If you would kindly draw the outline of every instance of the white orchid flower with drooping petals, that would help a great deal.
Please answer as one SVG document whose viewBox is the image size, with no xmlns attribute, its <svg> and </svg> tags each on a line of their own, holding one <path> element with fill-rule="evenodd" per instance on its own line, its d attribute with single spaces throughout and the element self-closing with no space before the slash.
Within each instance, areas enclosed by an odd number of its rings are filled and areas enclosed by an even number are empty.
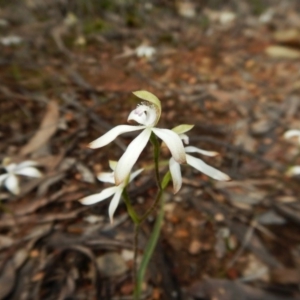
<svg viewBox="0 0 300 300">
<path fill-rule="evenodd" d="M 38 165 L 35 161 L 25 161 L 18 164 L 14 163 L 7 164 L 4 162 L 3 166 L 0 166 L 7 172 L 5 173 L 0 175 L 0 186 L 5 186 L 9 191 L 15 195 L 18 195 L 20 192 L 18 175 L 20 175 L 30 177 L 34 177 L 38 178 L 42 176 L 41 172 L 36 168 L 34 167 Z"/>
<path fill-rule="evenodd" d="M 140 169 L 132 173 L 131 173 L 127 179 L 119 185 L 113 186 L 114 187 L 109 187 L 103 190 L 99 193 L 88 196 L 83 198 L 79 200 L 82 204 L 87 205 L 91 205 L 104 200 L 108 198 L 113 195 L 112 199 L 109 206 L 109 214 L 110 222 L 113 223 L 113 216 L 120 201 L 123 191 L 127 184 L 134 180 L 144 169 Z M 115 169 L 118 163 L 114 161 L 110 161 L 110 166 L 113 172 L 104 172 L 100 173 L 97 177 L 99 181 L 115 184 L 114 175 Z"/>
<path fill-rule="evenodd" d="M 293 130 L 289 130 L 284 133 L 284 138 L 288 139 L 294 137 L 298 137 L 298 141 L 300 145 L 300 130 L 292 129 Z"/>
<path fill-rule="evenodd" d="M 230 177 L 224 173 L 210 166 L 200 159 L 194 157 L 186 153 L 189 153 L 199 153 L 208 156 L 212 157 L 218 155 L 218 153 L 213 151 L 208 151 L 198 148 L 190 146 L 185 147 L 186 157 L 187 164 L 193 167 L 199 171 L 205 174 L 214 179 L 222 181 L 226 181 L 230 180 Z M 182 178 L 180 164 L 173 159 L 173 156 L 169 161 L 169 167 L 173 183 L 174 194 L 178 192 L 182 185 Z M 193 128 L 193 125 L 181 125 L 171 129 L 178 134 L 180 138 L 184 140 L 186 144 L 189 142 L 188 137 L 185 133 Z"/>
<path fill-rule="evenodd" d="M 159 120 L 161 113 L 161 105 L 159 99 L 151 93 L 146 91 L 138 91 L 133 93 L 133 94 L 139 98 L 148 101 L 136 106 L 138 107 L 129 114 L 128 121 L 134 121 L 142 125 L 120 125 L 115 127 L 99 138 L 89 144 L 89 148 L 99 148 L 108 144 L 121 134 L 139 130 L 143 130 L 129 145 L 124 153 L 118 162 L 114 175 L 116 185 L 118 185 L 125 181 L 129 174 L 133 166 L 136 162 L 142 151 L 145 147 L 149 139 L 152 132 L 159 138 L 165 142 L 169 149 L 175 162 L 182 163 L 186 163 L 186 157 L 183 144 L 179 136 L 174 131 L 167 129 L 163 129 L 155 127 Z"/>
</svg>

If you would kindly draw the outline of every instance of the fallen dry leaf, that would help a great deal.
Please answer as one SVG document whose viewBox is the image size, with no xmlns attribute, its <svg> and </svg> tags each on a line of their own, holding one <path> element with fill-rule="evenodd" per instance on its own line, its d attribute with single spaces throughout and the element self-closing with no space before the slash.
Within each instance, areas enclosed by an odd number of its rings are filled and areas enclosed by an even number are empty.
<svg viewBox="0 0 300 300">
<path fill-rule="evenodd" d="M 0 299 L 4 299 L 11 291 L 14 285 L 16 275 L 15 270 L 15 268 L 12 260 L 9 260 L 2 269 L 2 271 L 0 277 L 0 287 L 1 285 L 0 294 Z"/>
<path fill-rule="evenodd" d="M 277 42 L 282 43 L 295 44 L 299 44 L 300 42 L 300 33 L 298 29 L 294 28 L 291 29 L 281 30 L 276 31 L 274 34 L 274 38 Z"/>
<path fill-rule="evenodd" d="M 47 143 L 48 140 L 53 136 L 56 131 L 58 126 L 59 116 L 59 107 L 56 101 L 50 101 L 48 104 L 46 113 L 38 130 L 25 146 L 23 146 L 20 152 L 21 155 L 24 156 L 29 154 L 37 150 L 42 146 Z"/>
<path fill-rule="evenodd" d="M 295 298 L 276 295 L 268 292 L 261 289 L 251 287 L 236 281 L 223 280 L 217 279 L 207 279 L 209 280 L 195 282 L 188 290 L 188 294 L 195 297 L 203 298 L 207 299 L 230 300 L 234 299 L 245 300 L 282 300 L 287 300 L 298 299 L 300 298 Z"/>
<path fill-rule="evenodd" d="M 281 58 L 295 59 L 300 57 L 300 51 L 287 47 L 283 46 L 271 45 L 265 49 L 265 51 L 270 57 Z"/>
</svg>

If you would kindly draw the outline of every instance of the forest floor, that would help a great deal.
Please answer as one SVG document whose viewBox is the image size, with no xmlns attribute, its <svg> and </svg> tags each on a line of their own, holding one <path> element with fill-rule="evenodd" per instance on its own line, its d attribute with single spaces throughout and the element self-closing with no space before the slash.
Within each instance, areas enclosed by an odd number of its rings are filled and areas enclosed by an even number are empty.
<svg viewBox="0 0 300 300">
<path fill-rule="evenodd" d="M 109 170 L 108 159 L 118 160 L 136 133 L 122 135 L 116 141 L 102 149 L 88 149 L 88 144 L 115 126 L 126 123 L 129 114 L 139 102 L 132 92 L 144 89 L 155 94 L 162 102 L 162 114 L 158 127 L 171 128 L 180 124 L 195 124 L 189 133 L 190 145 L 219 152 L 218 157 L 201 157 L 205 162 L 227 174 L 233 179 L 228 182 L 216 181 L 189 167 L 183 166 L 183 188 L 174 196 L 171 187 L 167 187 L 164 224 L 161 237 L 145 278 L 143 299 L 157 299 L 279 300 L 300 299 L 300 225 L 299 178 L 290 175 L 289 168 L 299 163 L 299 140 L 282 137 L 287 130 L 300 128 L 300 7 L 297 1 L 272 1 L 265 7 L 258 2 L 237 1 L 238 5 L 217 6 L 200 6 L 197 1 L 181 2 L 162 1 L 159 5 L 147 3 L 134 11 L 122 5 L 105 9 L 79 5 L 59 6 L 55 1 L 15 1 L 0 8 L 0 148 L 1 174 L 6 174 L 5 165 L 33 159 L 44 176 L 40 178 L 20 177 L 20 193 L 14 196 L 3 184 L 0 191 L 0 299 L 14 300 L 25 299 L 131 299 L 132 286 L 133 225 L 124 204 L 120 204 L 115 214 L 114 223 L 110 224 L 107 210 L 110 199 L 91 206 L 83 206 L 78 200 L 85 196 L 100 192 L 106 185 L 96 180 L 97 173 Z M 130 188 L 136 210 L 141 213 L 151 205 L 156 189 L 152 173 L 146 172 Z M 155 217 L 154 212 L 144 224 L 140 238 L 141 256 Z M 145 150 L 138 165 L 144 167 L 151 163 L 151 152 Z M 148 47 L 149 56 L 140 55 L 141 45 Z M 162 150 L 161 157 L 167 159 L 169 154 Z"/>
</svg>

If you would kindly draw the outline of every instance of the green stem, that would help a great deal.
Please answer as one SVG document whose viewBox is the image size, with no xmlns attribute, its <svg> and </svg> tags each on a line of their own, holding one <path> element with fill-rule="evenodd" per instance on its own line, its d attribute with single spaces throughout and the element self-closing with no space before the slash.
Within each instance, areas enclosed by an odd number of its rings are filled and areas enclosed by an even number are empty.
<svg viewBox="0 0 300 300">
<path fill-rule="evenodd" d="M 133 283 L 136 284 L 137 280 L 137 267 L 138 249 L 138 237 L 140 228 L 140 224 L 135 224 L 134 231 L 134 255 L 133 264 L 134 262 L 133 269 Z"/>
<path fill-rule="evenodd" d="M 154 227 L 147 244 L 145 250 L 141 263 L 139 270 L 136 276 L 134 295 L 134 300 L 139 300 L 141 295 L 142 289 L 142 285 L 147 267 L 152 256 L 158 240 L 160 233 L 164 215 L 164 204 L 163 193 L 171 178 L 170 172 L 167 172 L 164 177 L 162 181 L 161 188 L 158 193 L 154 205 L 141 217 L 140 221 L 143 222 L 147 217 L 154 209 L 160 203 L 160 209 Z M 135 244 L 137 245 L 137 240 L 135 240 Z M 135 231 L 135 237 L 137 234 Z M 139 229 L 139 224 L 137 229 Z M 136 257 L 135 260 L 136 263 Z"/>
<path fill-rule="evenodd" d="M 164 205 L 163 197 L 161 197 L 160 206 L 160 210 L 155 223 L 153 230 L 151 234 L 144 253 L 139 270 L 137 274 L 137 279 L 135 287 L 134 296 L 134 300 L 139 300 L 141 295 L 142 289 L 142 285 L 147 267 L 152 256 L 157 243 L 159 237 L 164 215 L 164 210 L 163 203 Z"/>
<path fill-rule="evenodd" d="M 146 220 L 148 216 L 152 213 L 157 206 L 161 197 L 163 193 L 163 190 L 159 190 L 157 194 L 156 198 L 153 204 L 152 205 L 140 219 L 140 221 L 141 223 Z"/>
<path fill-rule="evenodd" d="M 141 218 L 140 216 L 140 223 L 142 223 L 153 211 L 157 206 L 161 197 L 163 194 L 164 190 L 168 184 L 171 178 L 171 175 L 169 171 L 165 174 L 165 175 L 163 179 L 161 184 L 161 188 L 158 192 L 155 200 L 153 204 L 146 212 Z"/>
<path fill-rule="evenodd" d="M 127 208 L 127 210 L 130 216 L 134 223 L 134 256 L 133 263 L 134 261 L 133 270 L 133 282 L 136 283 L 137 281 L 137 267 L 138 247 L 138 237 L 140 226 L 140 222 L 141 224 L 140 218 L 135 211 L 131 204 L 130 198 L 128 194 L 126 187 L 123 191 L 122 195 Z"/>
<path fill-rule="evenodd" d="M 131 218 L 135 224 L 135 225 L 139 225 L 141 223 L 140 218 L 135 211 L 131 204 L 131 202 L 126 188 L 124 188 L 122 195 L 127 208 L 127 210 Z"/>
</svg>

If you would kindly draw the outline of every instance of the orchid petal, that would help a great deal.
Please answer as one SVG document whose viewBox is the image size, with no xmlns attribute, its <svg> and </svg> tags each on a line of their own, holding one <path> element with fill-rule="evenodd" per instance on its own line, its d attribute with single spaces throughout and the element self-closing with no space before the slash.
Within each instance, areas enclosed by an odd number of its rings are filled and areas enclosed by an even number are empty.
<svg viewBox="0 0 300 300">
<path fill-rule="evenodd" d="M 180 139 L 186 144 L 189 144 L 189 137 L 185 134 L 179 134 Z"/>
<path fill-rule="evenodd" d="M 2 185 L 9 175 L 10 174 L 4 173 L 6 174 L 1 174 L 0 177 L 0 185 Z"/>
<path fill-rule="evenodd" d="M 5 169 L 8 173 L 13 172 L 14 172 L 17 167 L 17 164 L 13 163 L 10 164 L 4 167 Z"/>
<path fill-rule="evenodd" d="M 101 172 L 97 177 L 98 180 L 102 182 L 112 183 L 113 184 L 115 183 L 114 178 L 114 172 Z"/>
<path fill-rule="evenodd" d="M 14 173 L 20 175 L 31 177 L 42 177 L 42 176 L 41 172 L 37 169 L 33 167 L 27 167 L 25 168 L 19 169 L 17 168 Z"/>
<path fill-rule="evenodd" d="M 179 134 L 179 135 L 187 132 L 191 130 L 194 126 L 195 125 L 184 124 L 180 124 L 182 125 L 179 125 L 173 128 L 172 131 L 173 131 L 178 134 Z"/>
<path fill-rule="evenodd" d="M 115 182 L 117 186 L 121 183 L 126 179 L 130 172 L 133 166 L 137 160 L 140 154 L 145 147 L 149 139 L 151 134 L 151 128 L 147 128 L 144 130 L 130 143 L 125 152 L 122 156 L 118 162 L 115 172 Z"/>
<path fill-rule="evenodd" d="M 16 169 L 26 168 L 27 167 L 31 167 L 38 166 L 38 163 L 37 162 L 28 160 L 28 161 L 21 162 L 21 163 L 16 166 Z"/>
<path fill-rule="evenodd" d="M 180 164 L 175 161 L 173 157 L 169 160 L 169 167 L 173 183 L 174 194 L 176 194 L 180 189 L 182 185 L 182 178 L 181 173 Z"/>
<path fill-rule="evenodd" d="M 138 123 L 139 124 L 148 125 L 146 124 L 147 118 L 147 116 L 145 111 L 141 112 L 140 112 L 136 110 L 140 107 L 138 107 L 134 110 L 130 112 L 132 113 L 130 113 L 127 120 L 128 122 L 133 120 L 134 121 Z"/>
<path fill-rule="evenodd" d="M 131 121 L 133 120 L 138 123 L 147 126 L 155 126 L 155 125 L 157 122 L 157 110 L 155 106 L 153 105 L 139 104 L 136 109 L 131 112 L 128 117 L 127 121 Z"/>
<path fill-rule="evenodd" d="M 123 191 L 124 190 L 119 188 L 116 192 L 109 206 L 109 214 L 110 222 L 113 223 L 113 216 L 120 201 L 121 196 Z"/>
<path fill-rule="evenodd" d="M 199 148 L 191 146 L 187 146 L 186 148 L 185 146 L 185 152 L 188 153 L 192 153 L 194 152 L 202 154 L 208 156 L 212 157 L 218 155 L 218 152 L 213 151 L 209 151 L 203 150 Z"/>
<path fill-rule="evenodd" d="M 133 181 L 144 169 L 140 169 L 130 174 L 129 182 Z"/>
<path fill-rule="evenodd" d="M 119 187 L 113 186 L 114 187 L 110 187 L 103 190 L 99 193 L 88 196 L 83 198 L 79 200 L 82 204 L 87 205 L 95 204 L 96 203 L 106 199 L 117 192 L 118 189 L 119 191 Z"/>
<path fill-rule="evenodd" d="M 112 170 L 115 171 L 116 166 L 118 162 L 117 161 L 109 160 L 109 165 Z"/>
<path fill-rule="evenodd" d="M 103 135 L 89 144 L 89 147 L 93 149 L 102 147 L 108 144 L 114 140 L 115 138 L 121 134 L 128 132 L 136 131 L 145 128 L 144 126 L 121 125 L 120 125 L 113 128 Z"/>
<path fill-rule="evenodd" d="M 217 180 L 224 181 L 226 181 L 230 180 L 230 177 L 224 173 L 208 165 L 200 159 L 194 157 L 189 155 L 186 155 L 187 161 L 187 163 L 199 171 Z"/>
<path fill-rule="evenodd" d="M 133 92 L 134 95 L 139 98 L 147 101 L 155 105 L 156 109 L 157 109 L 156 113 L 156 120 L 154 124 L 155 125 L 157 124 L 160 118 L 161 112 L 161 103 L 159 99 L 154 95 L 151 93 L 147 91 L 142 90 L 140 91 Z"/>
<path fill-rule="evenodd" d="M 295 130 L 291 129 L 293 130 L 289 130 L 284 133 L 284 138 L 288 139 L 289 138 L 294 137 L 296 136 L 300 138 L 300 130 Z"/>
<path fill-rule="evenodd" d="M 181 140 L 177 133 L 167 129 L 153 128 L 152 129 L 152 130 L 159 138 L 163 140 L 168 147 L 174 159 L 179 163 L 185 163 L 186 161 L 186 157 L 185 152 L 182 141 Z"/>
<path fill-rule="evenodd" d="M 9 174 L 9 175 L 5 181 L 5 185 L 7 189 L 11 192 L 16 195 L 18 195 L 20 192 L 18 181 L 18 178 L 13 174 Z"/>
</svg>

